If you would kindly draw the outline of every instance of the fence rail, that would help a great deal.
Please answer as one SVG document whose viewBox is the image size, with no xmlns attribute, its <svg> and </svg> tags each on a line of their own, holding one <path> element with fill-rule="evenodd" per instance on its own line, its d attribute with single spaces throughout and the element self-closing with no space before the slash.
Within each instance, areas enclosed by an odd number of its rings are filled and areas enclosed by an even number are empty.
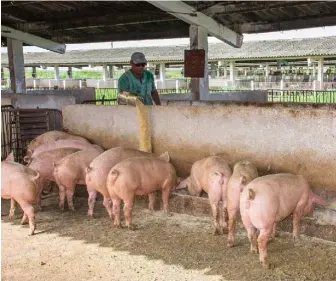
<svg viewBox="0 0 336 281">
<path fill-rule="evenodd" d="M 284 90 L 268 89 L 268 102 L 286 102 L 309 103 L 336 103 L 336 90 L 326 91 L 302 90 Z M 104 89 L 96 89 L 96 100 L 92 101 L 87 101 L 84 103 L 101 104 L 117 104 L 118 89 L 114 88 L 108 88 Z M 186 94 L 192 92 L 188 89 L 182 89 L 178 90 L 174 89 L 159 89 L 158 92 L 160 94 Z M 236 92 L 240 90 L 237 90 L 210 89 L 210 94 L 219 92 L 223 93 L 228 92 Z"/>
<path fill-rule="evenodd" d="M 302 90 L 268 90 L 268 101 L 271 102 L 286 102 L 309 103 L 336 103 L 336 90 L 334 91 L 324 91 Z"/>
</svg>

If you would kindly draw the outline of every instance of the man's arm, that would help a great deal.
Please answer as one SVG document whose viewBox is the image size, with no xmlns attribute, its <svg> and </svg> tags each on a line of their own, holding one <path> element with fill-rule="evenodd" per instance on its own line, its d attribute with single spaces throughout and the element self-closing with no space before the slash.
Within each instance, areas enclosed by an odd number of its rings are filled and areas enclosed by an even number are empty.
<svg viewBox="0 0 336 281">
<path fill-rule="evenodd" d="M 156 89 L 153 91 L 152 90 L 151 96 L 152 94 L 152 98 L 156 105 L 161 105 L 161 101 L 160 100 L 159 95 Z"/>
<path fill-rule="evenodd" d="M 154 79 L 154 75 L 152 74 L 151 73 L 152 85 L 152 89 L 151 93 L 152 99 L 156 105 L 161 105 L 161 103 L 158 92 L 155 85 Z"/>
</svg>

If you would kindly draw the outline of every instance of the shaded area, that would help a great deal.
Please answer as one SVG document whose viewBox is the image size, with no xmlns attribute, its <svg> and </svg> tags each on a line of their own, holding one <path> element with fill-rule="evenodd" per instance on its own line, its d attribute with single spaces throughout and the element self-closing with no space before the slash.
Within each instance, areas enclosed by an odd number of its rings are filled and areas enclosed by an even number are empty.
<svg viewBox="0 0 336 281">
<path fill-rule="evenodd" d="M 237 246 L 233 248 L 226 248 L 227 236 L 215 236 L 211 234 L 211 217 L 195 217 L 183 214 L 173 214 L 167 217 L 160 211 L 152 213 L 145 209 L 145 201 L 139 200 L 134 210 L 134 222 L 139 228 L 135 231 L 129 231 L 125 229 L 114 229 L 100 200 L 96 202 L 96 219 L 90 219 L 86 217 L 87 207 L 87 201 L 83 198 L 75 198 L 76 213 L 67 212 L 61 213 L 58 208 L 55 196 L 43 201 L 44 211 L 37 214 L 37 237 L 54 233 L 64 237 L 70 237 L 76 240 L 83 240 L 88 243 L 97 243 L 102 247 L 123 251 L 127 251 L 132 255 L 143 255 L 152 260 L 162 260 L 165 264 L 181 265 L 187 269 L 195 269 L 199 270 L 210 269 L 207 274 L 216 275 L 222 275 L 225 280 L 336 280 L 336 243 L 305 237 L 303 237 L 303 241 L 297 244 L 293 242 L 290 235 L 281 232 L 274 242 L 271 242 L 268 249 L 270 262 L 276 267 L 272 270 L 264 270 L 259 263 L 257 255 L 249 253 L 249 244 L 244 230 L 240 225 L 237 240 Z M 2 200 L 2 223 L 8 223 L 9 201 Z M 27 258 L 28 253 L 20 253 L 22 258 Z M 13 224 L 18 225 L 20 220 L 15 220 Z M 29 241 L 29 237 L 23 237 L 24 241 Z M 17 255 L 15 249 L 12 255 Z M 111 259 L 108 255 L 105 259 Z M 73 266 L 81 266 L 80 263 Z M 18 211 L 16 217 L 20 216 Z"/>
</svg>

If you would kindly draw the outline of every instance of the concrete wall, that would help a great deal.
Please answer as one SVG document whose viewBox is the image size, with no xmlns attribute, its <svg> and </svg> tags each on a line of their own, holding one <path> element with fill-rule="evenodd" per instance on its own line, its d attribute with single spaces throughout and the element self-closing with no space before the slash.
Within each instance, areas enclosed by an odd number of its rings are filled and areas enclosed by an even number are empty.
<svg viewBox="0 0 336 281">
<path fill-rule="evenodd" d="M 225 92 L 213 93 L 209 95 L 209 100 L 212 101 L 234 101 L 263 102 L 267 102 L 268 100 L 268 96 L 267 91 L 239 91 L 235 92 Z M 189 101 L 193 100 L 191 94 L 161 94 L 160 97 L 161 100 L 163 105 L 167 105 L 170 101 L 174 101 L 178 100 L 180 101 L 184 100 L 185 101 Z"/>
<path fill-rule="evenodd" d="M 94 100 L 95 98 L 95 88 L 84 88 L 80 89 L 68 89 L 48 90 L 31 90 L 27 91 L 27 94 L 39 94 L 56 95 L 54 96 L 63 95 L 70 95 L 75 97 L 75 103 L 81 103 L 86 100 Z"/>
<path fill-rule="evenodd" d="M 290 172 L 303 174 L 317 191 L 329 191 L 336 195 L 336 105 L 295 105 L 211 102 L 171 101 L 169 106 L 151 107 L 150 111 L 153 151 L 158 154 L 168 151 L 178 172 L 182 177 L 187 175 L 193 162 L 214 153 L 219 153 L 228 160 L 230 164 L 243 159 L 249 159 L 256 163 L 261 173 L 266 170 L 267 165 L 271 165 L 270 173 L 281 172 Z M 69 105 L 63 108 L 64 127 L 73 133 L 81 135 L 102 146 L 106 149 L 116 146 L 137 148 L 139 132 L 135 108 L 126 106 Z"/>
<path fill-rule="evenodd" d="M 44 108 L 57 109 L 61 110 L 64 106 L 76 103 L 74 95 L 66 94 L 57 95 L 47 94 L 2 94 L 1 101 L 2 105 L 6 104 L 10 104 L 14 106 L 14 108 Z"/>
</svg>

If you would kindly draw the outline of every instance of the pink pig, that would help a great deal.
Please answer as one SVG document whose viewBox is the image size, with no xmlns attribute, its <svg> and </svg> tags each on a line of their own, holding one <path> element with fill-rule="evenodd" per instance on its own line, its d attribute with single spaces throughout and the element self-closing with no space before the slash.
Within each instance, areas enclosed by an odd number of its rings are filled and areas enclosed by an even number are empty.
<svg viewBox="0 0 336 281">
<path fill-rule="evenodd" d="M 68 147 L 82 149 L 96 149 L 101 150 L 102 148 L 97 145 L 92 144 L 81 140 L 65 139 L 59 139 L 61 140 L 47 142 L 41 145 L 36 148 L 35 149 L 32 154 L 28 154 L 24 157 L 24 161 L 28 164 L 31 160 L 31 159 L 35 157 L 39 154 L 45 151 L 47 151 L 55 149 L 64 148 Z"/>
<path fill-rule="evenodd" d="M 158 157 L 135 157 L 124 160 L 115 165 L 108 174 L 106 183 L 109 195 L 113 202 L 114 225 L 118 227 L 120 226 L 120 213 L 121 201 L 124 201 L 124 215 L 126 222 L 126 226 L 130 229 L 134 229 L 132 222 L 132 212 L 134 200 L 136 195 L 148 195 L 160 190 L 162 191 L 163 210 L 167 213 L 168 211 L 168 205 L 170 193 L 176 186 L 177 178 L 175 169 L 169 161 L 169 157 L 166 155 Z"/>
<path fill-rule="evenodd" d="M 111 169 L 115 165 L 123 160 L 133 157 L 145 156 L 148 157 L 156 157 L 156 155 L 154 154 L 132 149 L 120 147 L 116 147 L 108 150 L 96 157 L 90 164 L 86 169 L 86 176 L 85 180 L 89 196 L 88 201 L 88 216 L 93 216 L 96 197 L 97 192 L 101 193 L 104 198 L 103 204 L 108 212 L 111 219 L 112 217 L 112 201 L 109 196 L 108 191 L 106 186 L 106 182 L 107 176 Z M 149 195 L 150 199 L 149 207 L 152 211 L 154 205 L 154 195 Z"/>
<path fill-rule="evenodd" d="M 257 243 L 260 254 L 260 261 L 264 267 L 269 267 L 267 256 L 267 243 L 272 233 L 275 223 L 280 222 L 293 213 L 293 238 L 297 241 L 300 237 L 300 222 L 301 218 L 311 212 L 313 204 L 326 205 L 325 201 L 312 192 L 306 179 L 302 175 L 284 174 L 274 174 L 257 178 L 248 184 L 241 194 L 240 205 L 240 210 L 243 223 L 248 233 L 248 237 L 251 244 L 251 251 L 257 252 Z M 260 233 L 258 239 L 256 239 L 256 230 L 259 229 Z"/>
<path fill-rule="evenodd" d="M 16 202 L 20 205 L 24 213 L 21 224 L 24 224 L 28 217 L 29 223 L 29 235 L 33 235 L 36 227 L 35 214 L 33 204 L 35 202 L 38 191 L 38 181 L 40 174 L 29 168 L 21 164 L 15 162 L 9 161 L 11 157 L 9 156 L 6 160 L 1 163 L 1 197 L 5 199 L 11 199 L 11 204 L 9 218 L 12 219 L 14 215 Z"/>
<path fill-rule="evenodd" d="M 240 197 L 241 193 L 246 185 L 253 180 L 258 177 L 258 172 L 256 166 L 249 161 L 245 160 L 239 162 L 234 165 L 233 173 L 228 183 L 228 187 L 227 192 L 229 224 L 228 229 L 228 246 L 233 248 L 235 241 L 235 233 L 237 214 L 239 209 L 240 201 Z"/>
<path fill-rule="evenodd" d="M 228 164 L 223 158 L 216 156 L 211 156 L 195 162 L 192 167 L 190 176 L 179 184 L 176 189 L 184 188 L 187 185 L 189 194 L 199 197 L 203 189 L 208 194 L 213 216 L 214 234 L 223 233 L 223 229 L 227 226 L 227 206 L 226 191 L 228 182 L 231 175 L 231 170 Z M 219 204 L 222 200 L 222 215 L 220 212 Z"/>
<path fill-rule="evenodd" d="M 64 206 L 65 196 L 66 194 L 69 210 L 75 211 L 73 204 L 73 195 L 75 188 L 77 184 L 85 184 L 86 169 L 89 164 L 98 156 L 103 152 L 103 149 L 93 149 L 89 149 L 81 150 L 66 156 L 58 162 L 54 164 L 54 177 L 57 184 L 59 188 L 60 201 L 59 206 L 61 210 L 64 210 Z"/>
</svg>

